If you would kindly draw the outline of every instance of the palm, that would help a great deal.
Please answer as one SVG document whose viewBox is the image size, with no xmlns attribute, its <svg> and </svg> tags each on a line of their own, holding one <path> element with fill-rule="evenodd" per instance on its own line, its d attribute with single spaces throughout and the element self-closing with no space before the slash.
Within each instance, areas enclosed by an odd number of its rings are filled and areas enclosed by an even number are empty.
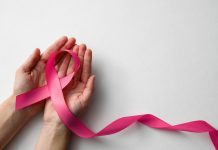
<svg viewBox="0 0 218 150">
<path fill-rule="evenodd" d="M 31 70 L 30 72 L 26 72 L 24 68 L 22 67 L 20 67 L 17 72 L 16 74 L 14 88 L 14 93 L 17 94 L 15 95 L 20 94 L 34 88 L 38 85 L 39 81 L 39 71 L 37 70 Z"/>
<path fill-rule="evenodd" d="M 67 103 L 70 109 L 71 110 L 78 115 L 80 115 L 81 114 L 83 109 L 87 106 L 87 100 L 85 100 L 83 96 L 83 92 L 86 86 L 83 82 L 78 82 L 75 88 L 74 85 L 72 87 L 68 87 L 64 90 L 64 94 L 65 98 L 67 101 Z"/>
<path fill-rule="evenodd" d="M 78 46 L 74 46 L 73 51 L 78 54 L 81 63 L 81 67 L 77 73 L 76 74 L 75 78 L 64 88 L 63 93 L 67 104 L 71 111 L 77 116 L 79 116 L 85 109 L 88 104 L 88 103 L 93 91 L 94 82 L 94 78 L 93 74 L 91 77 L 91 56 L 92 58 L 91 50 L 87 50 L 85 45 L 82 45 Z M 56 69 L 58 70 L 58 74 L 60 78 L 63 77 L 72 72 L 73 61 L 69 55 L 65 55 L 62 59 L 58 65 L 57 63 Z M 53 121 L 60 122 L 60 120 L 54 108 L 50 99 L 48 99 L 46 103 L 44 116 L 44 120 L 47 121 Z"/>
</svg>

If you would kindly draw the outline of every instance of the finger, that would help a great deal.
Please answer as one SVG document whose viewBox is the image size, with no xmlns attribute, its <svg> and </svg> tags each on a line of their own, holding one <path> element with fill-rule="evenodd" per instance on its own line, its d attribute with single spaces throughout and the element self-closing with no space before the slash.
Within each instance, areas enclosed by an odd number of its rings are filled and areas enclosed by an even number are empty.
<svg viewBox="0 0 218 150">
<path fill-rule="evenodd" d="M 91 73 L 91 69 L 92 57 L 92 51 L 89 49 L 88 48 L 85 52 L 82 71 L 81 77 L 81 81 L 84 83 L 85 83 L 87 82 L 89 77 L 90 77 Z"/>
<path fill-rule="evenodd" d="M 83 98 L 82 99 L 86 104 L 87 102 L 91 97 L 93 93 L 94 89 L 95 75 L 91 75 L 93 76 L 90 76 L 88 80 L 85 88 L 82 95 Z"/>
<path fill-rule="evenodd" d="M 67 50 L 65 49 L 69 50 L 75 45 L 76 39 L 74 38 L 69 38 L 67 42 L 65 44 L 60 50 L 60 51 Z M 61 53 L 57 59 L 56 64 L 62 64 L 58 62 L 60 62 L 63 61 L 64 57 L 68 56 L 67 55 L 66 53 Z"/>
<path fill-rule="evenodd" d="M 67 42 L 61 49 L 61 50 L 65 50 L 65 49 L 69 50 L 75 45 L 76 41 L 76 39 L 72 37 L 70 38 L 69 38 Z"/>
<path fill-rule="evenodd" d="M 78 56 L 79 57 L 81 66 L 78 71 L 75 77 L 75 80 L 80 81 L 81 79 L 81 73 L 83 65 L 81 64 L 83 64 L 84 56 L 86 49 L 86 45 L 85 44 L 81 44 L 79 47 Z"/>
<path fill-rule="evenodd" d="M 46 51 L 42 54 L 41 58 L 45 63 L 49 57 L 51 53 L 57 51 L 61 49 L 61 47 L 63 47 L 68 40 L 69 39 L 65 36 L 64 36 L 60 38 L 50 46 L 46 49 Z"/>
<path fill-rule="evenodd" d="M 76 61 L 71 58 L 69 63 L 67 71 L 67 75 L 73 72 L 74 66 L 74 61 Z M 74 53 L 78 54 L 79 46 L 77 45 L 75 45 L 72 50 L 73 50 Z"/>
<path fill-rule="evenodd" d="M 41 54 L 40 49 L 36 48 L 34 51 L 28 58 L 24 63 L 22 66 L 23 71 L 25 72 L 29 72 L 33 69 L 40 59 L 40 52 Z"/>
<path fill-rule="evenodd" d="M 61 78 L 65 76 L 66 76 L 69 63 L 71 58 L 69 54 L 66 54 L 66 55 L 61 63 L 59 68 L 58 71 L 58 76 Z"/>
<path fill-rule="evenodd" d="M 58 64 L 59 68 L 58 69 L 58 73 L 59 77 L 63 77 L 66 76 L 68 68 L 73 66 L 69 66 L 71 59 L 71 55 L 67 53 L 65 53 L 65 56 L 64 56 L 62 61 Z M 71 50 L 73 50 L 72 46 L 70 49 Z M 79 46 L 74 46 L 75 48 Z"/>
</svg>

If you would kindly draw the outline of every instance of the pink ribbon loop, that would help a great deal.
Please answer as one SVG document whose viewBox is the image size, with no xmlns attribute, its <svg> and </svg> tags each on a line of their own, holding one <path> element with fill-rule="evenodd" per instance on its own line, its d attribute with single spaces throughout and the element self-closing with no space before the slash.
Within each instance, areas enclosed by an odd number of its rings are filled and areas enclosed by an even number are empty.
<svg viewBox="0 0 218 150">
<path fill-rule="evenodd" d="M 201 120 L 188 122 L 176 125 L 171 125 L 153 115 L 149 114 L 130 116 L 120 118 L 114 121 L 98 132 L 96 133 L 91 130 L 85 125 L 77 118 L 73 114 L 68 107 L 65 101 L 64 96 L 62 91 L 73 78 L 76 73 L 80 67 L 80 61 L 77 55 L 71 51 L 65 50 L 67 52 L 71 55 L 74 61 L 74 71 L 70 74 L 63 78 L 59 79 L 56 71 L 54 66 L 56 57 L 59 53 L 54 53 L 50 56 L 46 65 L 46 77 L 47 85 L 37 88 L 17 96 L 16 99 L 16 109 L 22 109 L 38 102 L 44 100 L 49 97 L 51 97 L 52 102 L 55 109 L 63 123 L 74 133 L 79 136 L 83 138 L 92 138 L 92 137 L 108 135 L 116 133 L 126 128 L 132 124 L 138 122 L 144 125 L 146 125 L 152 128 L 167 130 L 193 132 L 197 133 L 208 132 L 210 136 L 212 142 L 216 150 L 218 150 L 218 132 L 216 129 L 206 122 Z"/>
</svg>

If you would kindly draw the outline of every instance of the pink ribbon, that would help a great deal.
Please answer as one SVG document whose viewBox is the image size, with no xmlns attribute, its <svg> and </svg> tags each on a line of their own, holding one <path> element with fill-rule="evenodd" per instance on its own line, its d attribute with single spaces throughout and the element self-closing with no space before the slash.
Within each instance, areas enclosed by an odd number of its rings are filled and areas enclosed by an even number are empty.
<svg viewBox="0 0 218 150">
<path fill-rule="evenodd" d="M 74 71 L 70 74 L 63 78 L 59 79 L 56 71 L 54 66 L 56 57 L 60 52 L 51 54 L 46 65 L 46 77 L 47 85 L 37 88 L 17 96 L 16 99 L 16 110 L 22 109 L 38 102 L 44 100 L 49 97 L 51 97 L 52 102 L 55 109 L 63 123 L 74 133 L 79 136 L 83 138 L 91 138 L 97 136 L 101 136 L 113 134 L 118 132 L 126 128 L 132 124 L 138 122 L 142 124 L 146 125 L 152 128 L 167 130 L 180 131 L 184 131 L 193 132 L 197 133 L 208 132 L 211 140 L 217 150 L 218 150 L 218 131 L 208 123 L 204 121 L 200 120 L 188 122 L 176 125 L 171 125 L 153 115 L 149 114 L 130 116 L 120 118 L 114 121 L 98 132 L 96 133 L 91 130 L 85 125 L 77 118 L 73 114 L 68 107 L 65 101 L 62 90 L 73 78 L 76 73 L 80 67 L 80 60 L 74 52 L 67 50 L 64 51 L 67 52 L 71 55 L 74 61 Z"/>
</svg>

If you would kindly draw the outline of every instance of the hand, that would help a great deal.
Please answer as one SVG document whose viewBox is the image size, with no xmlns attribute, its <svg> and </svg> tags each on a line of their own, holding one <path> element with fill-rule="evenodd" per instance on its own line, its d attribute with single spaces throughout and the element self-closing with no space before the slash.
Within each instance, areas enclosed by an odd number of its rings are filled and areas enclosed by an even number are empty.
<svg viewBox="0 0 218 150">
<path fill-rule="evenodd" d="M 71 111 L 77 116 L 81 115 L 81 114 L 86 108 L 87 107 L 93 92 L 95 76 L 91 74 L 91 70 L 92 52 L 91 50 L 86 48 L 87 47 L 83 44 L 79 46 L 74 46 L 72 50 L 77 54 L 80 59 L 81 66 L 74 79 L 63 90 L 64 96 L 67 104 Z M 73 63 L 74 63 L 69 54 L 66 54 L 66 55 L 62 57 L 60 61 L 56 67 L 58 74 L 59 78 L 61 78 L 67 75 L 73 71 L 72 69 Z M 44 114 L 44 122 L 47 123 L 54 125 L 53 123 L 58 124 L 62 124 L 60 120 L 58 115 L 54 109 L 51 99 L 48 99 L 46 102 Z"/>
<path fill-rule="evenodd" d="M 34 51 L 25 62 L 24 64 L 20 66 L 18 70 L 16 72 L 13 94 L 15 96 L 28 91 L 34 88 L 42 86 L 45 82 L 45 65 L 47 61 L 50 54 L 55 51 L 59 51 L 63 49 L 71 49 L 75 44 L 75 39 L 73 38 L 68 38 L 64 36 L 59 39 L 55 42 L 48 48 L 46 50 L 41 56 L 40 51 L 37 47 Z M 34 115 L 38 112 L 43 109 L 44 104 L 42 101 L 41 103 L 33 105 L 27 108 L 28 112 Z"/>
</svg>

